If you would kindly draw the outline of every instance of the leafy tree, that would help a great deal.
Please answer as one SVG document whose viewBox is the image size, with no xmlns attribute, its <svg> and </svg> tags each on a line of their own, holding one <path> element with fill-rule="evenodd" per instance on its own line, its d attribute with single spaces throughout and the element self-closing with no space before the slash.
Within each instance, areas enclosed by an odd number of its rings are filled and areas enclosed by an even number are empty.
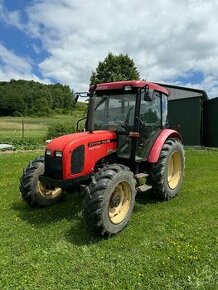
<svg viewBox="0 0 218 290">
<path fill-rule="evenodd" d="M 92 72 L 92 74 L 90 78 L 90 84 L 94 84 L 108 82 L 116 81 L 129 80 L 138 80 L 140 77 L 138 70 L 134 63 L 133 59 L 132 59 L 127 55 L 125 55 L 121 54 L 117 56 L 112 54 L 110 52 L 103 62 L 100 61 L 97 67 L 95 72 Z"/>
<path fill-rule="evenodd" d="M 49 85 L 38 83 L 40 82 L 21 80 L 12 80 L 9 82 L 0 82 L 0 115 L 6 116 L 7 115 L 47 115 L 55 111 L 68 112 L 72 110 L 75 105 L 73 98 L 73 94 L 69 86 L 59 84 Z"/>
<path fill-rule="evenodd" d="M 34 115 L 43 116 L 49 115 L 50 111 L 49 105 L 47 99 L 45 97 L 42 97 L 35 99 L 34 106 Z"/>
</svg>

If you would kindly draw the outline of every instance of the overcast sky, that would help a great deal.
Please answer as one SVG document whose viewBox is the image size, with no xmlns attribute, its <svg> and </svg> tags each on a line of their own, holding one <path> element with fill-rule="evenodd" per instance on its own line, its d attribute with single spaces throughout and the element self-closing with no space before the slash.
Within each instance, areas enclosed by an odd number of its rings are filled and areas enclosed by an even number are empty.
<svg viewBox="0 0 218 290">
<path fill-rule="evenodd" d="M 83 91 L 88 89 L 91 72 L 96 69 L 99 61 L 103 61 L 110 51 L 114 54 L 128 54 L 134 61 L 140 72 L 140 77 L 152 81 L 183 85 L 206 90 L 210 97 L 218 97 L 218 0 L 154 0 L 150 1 L 136 0 L 15 0 L 0 0 L 0 80 L 21 79 L 32 79 L 48 83 L 57 82 L 67 84 L 76 91 Z"/>
</svg>

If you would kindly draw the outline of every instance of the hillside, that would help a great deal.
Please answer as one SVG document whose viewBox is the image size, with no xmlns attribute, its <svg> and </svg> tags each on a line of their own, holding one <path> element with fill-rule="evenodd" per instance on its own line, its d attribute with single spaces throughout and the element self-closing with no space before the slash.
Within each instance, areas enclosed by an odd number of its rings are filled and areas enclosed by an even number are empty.
<svg viewBox="0 0 218 290">
<path fill-rule="evenodd" d="M 54 112 L 57 113 L 64 113 L 70 111 L 74 106 L 73 92 L 71 90 L 69 86 L 58 84 L 44 84 L 37 82 L 33 81 L 19 80 L 12 80 L 9 82 L 0 82 L 0 116 L 27 116 L 31 115 L 44 116 L 48 115 Z"/>
</svg>

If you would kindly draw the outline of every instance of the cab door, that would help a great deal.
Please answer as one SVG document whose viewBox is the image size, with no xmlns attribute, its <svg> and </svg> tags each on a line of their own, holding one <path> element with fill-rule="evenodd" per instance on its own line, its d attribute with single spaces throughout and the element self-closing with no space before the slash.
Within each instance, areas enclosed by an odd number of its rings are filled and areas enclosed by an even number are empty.
<svg viewBox="0 0 218 290">
<path fill-rule="evenodd" d="M 140 137 L 137 142 L 137 146 L 135 158 L 135 161 L 143 161 L 147 160 L 147 158 L 153 145 L 155 140 L 161 132 L 163 128 L 167 126 L 167 96 L 163 95 L 159 92 L 155 92 L 154 99 L 150 102 L 142 100 L 141 103 L 139 119 L 140 119 Z"/>
</svg>

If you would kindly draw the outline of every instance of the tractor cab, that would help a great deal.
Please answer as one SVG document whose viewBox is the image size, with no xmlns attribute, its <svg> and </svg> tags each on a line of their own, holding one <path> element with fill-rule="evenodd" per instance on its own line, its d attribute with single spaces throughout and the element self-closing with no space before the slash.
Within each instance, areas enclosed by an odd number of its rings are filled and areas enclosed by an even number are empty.
<svg viewBox="0 0 218 290">
<path fill-rule="evenodd" d="M 93 130 L 106 130 L 115 131 L 117 135 L 117 157 L 137 162 L 145 161 L 146 160 L 154 142 L 162 129 L 168 126 L 167 114 L 168 90 L 155 84 L 143 81 L 126 81 L 122 82 L 108 83 L 95 86 L 91 102 L 94 102 Z M 90 111 L 88 117 L 92 114 Z M 89 119 L 87 124 L 90 124 Z"/>
</svg>

